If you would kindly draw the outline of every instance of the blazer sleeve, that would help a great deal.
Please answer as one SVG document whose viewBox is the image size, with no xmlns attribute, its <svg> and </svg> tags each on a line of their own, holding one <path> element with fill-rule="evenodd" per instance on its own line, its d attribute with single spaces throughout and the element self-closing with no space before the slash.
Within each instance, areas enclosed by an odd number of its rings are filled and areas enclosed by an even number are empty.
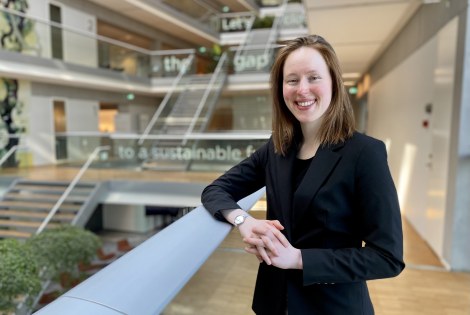
<svg viewBox="0 0 470 315">
<path fill-rule="evenodd" d="M 236 209 L 241 208 L 237 203 L 237 201 L 258 190 L 265 186 L 265 169 L 267 161 L 267 155 L 271 141 L 269 141 L 255 151 L 252 155 L 230 169 L 224 174 L 214 181 L 203 190 L 201 197 L 202 204 L 215 218 L 221 221 L 226 221 L 220 212 L 221 210 Z"/>
<path fill-rule="evenodd" d="M 318 283 L 340 283 L 362 281 L 397 276 L 405 267 L 403 260 L 403 241 L 401 215 L 396 190 L 388 166 L 385 147 L 382 141 L 373 140 L 367 143 L 362 149 L 358 156 L 355 171 L 354 195 L 353 210 L 358 217 L 358 231 L 356 232 L 366 245 L 356 248 L 328 249 L 301 249 L 304 267 L 303 276 L 304 286 Z"/>
</svg>

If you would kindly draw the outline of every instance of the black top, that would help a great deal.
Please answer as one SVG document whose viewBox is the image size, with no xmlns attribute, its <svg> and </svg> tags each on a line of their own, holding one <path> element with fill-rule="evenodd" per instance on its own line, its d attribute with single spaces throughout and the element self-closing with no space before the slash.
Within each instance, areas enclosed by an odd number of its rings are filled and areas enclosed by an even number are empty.
<svg viewBox="0 0 470 315">
<path fill-rule="evenodd" d="M 294 190 L 292 191 L 296 191 L 301 182 L 305 175 L 311 163 L 315 156 L 314 157 L 307 159 L 303 159 L 297 158 L 295 164 L 294 162 L 293 171 L 293 176 L 292 180 Z"/>
</svg>

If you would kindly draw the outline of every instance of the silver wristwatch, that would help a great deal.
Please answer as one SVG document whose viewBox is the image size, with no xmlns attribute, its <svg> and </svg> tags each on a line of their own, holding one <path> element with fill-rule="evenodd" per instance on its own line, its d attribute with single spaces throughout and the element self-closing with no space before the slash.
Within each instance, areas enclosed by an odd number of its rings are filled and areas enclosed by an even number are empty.
<svg viewBox="0 0 470 315">
<path fill-rule="evenodd" d="M 237 227 L 244 223 L 246 218 L 250 216 L 247 214 L 241 214 L 243 215 L 239 215 L 235 217 L 234 222 L 235 227 Z"/>
</svg>

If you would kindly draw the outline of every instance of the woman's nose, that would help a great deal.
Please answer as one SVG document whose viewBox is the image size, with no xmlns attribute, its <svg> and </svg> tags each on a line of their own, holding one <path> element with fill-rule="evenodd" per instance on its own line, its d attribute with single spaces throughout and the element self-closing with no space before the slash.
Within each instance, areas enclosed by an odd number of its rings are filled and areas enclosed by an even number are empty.
<svg viewBox="0 0 470 315">
<path fill-rule="evenodd" d="M 309 85 L 307 81 L 308 80 L 302 79 L 299 82 L 298 89 L 298 93 L 301 94 L 308 93 L 309 89 Z"/>
</svg>

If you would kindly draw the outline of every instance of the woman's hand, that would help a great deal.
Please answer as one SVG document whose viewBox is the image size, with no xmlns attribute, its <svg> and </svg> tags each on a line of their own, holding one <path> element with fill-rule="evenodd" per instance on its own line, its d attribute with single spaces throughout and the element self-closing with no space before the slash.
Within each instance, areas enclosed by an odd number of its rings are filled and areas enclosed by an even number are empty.
<svg viewBox="0 0 470 315">
<path fill-rule="evenodd" d="M 276 236 L 274 239 L 266 236 L 265 233 L 268 232 L 264 229 L 253 228 L 253 232 L 260 237 L 250 237 L 244 238 L 244 242 L 248 244 L 248 245 L 245 249 L 248 253 L 255 254 L 259 252 L 259 248 L 264 248 L 269 260 L 263 259 L 267 264 L 271 264 L 282 269 L 303 269 L 303 264 L 300 250 L 292 246 L 285 236 L 278 230 L 277 233 L 272 233 Z M 273 246 L 276 250 L 272 250 Z"/>
<path fill-rule="evenodd" d="M 263 261 L 270 265 L 271 263 L 271 259 L 268 254 L 267 250 L 273 254 L 277 254 L 277 249 L 273 242 L 275 240 L 278 238 L 279 234 L 281 235 L 283 234 L 279 231 L 285 229 L 278 220 L 259 220 L 254 218 L 250 216 L 245 219 L 245 222 L 238 227 L 241 235 L 245 239 L 257 239 L 261 242 L 258 242 L 259 246 L 253 244 L 253 251 L 249 252 L 255 255 L 261 263 Z"/>
</svg>

